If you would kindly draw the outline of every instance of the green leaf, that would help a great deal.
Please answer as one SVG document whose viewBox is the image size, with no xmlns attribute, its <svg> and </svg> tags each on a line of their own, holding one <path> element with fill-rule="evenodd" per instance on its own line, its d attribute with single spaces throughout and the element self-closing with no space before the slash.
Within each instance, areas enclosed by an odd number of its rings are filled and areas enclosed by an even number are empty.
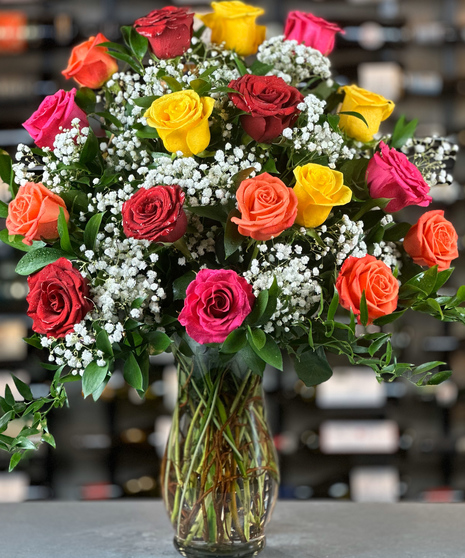
<svg viewBox="0 0 465 558">
<path fill-rule="evenodd" d="M 142 139 L 158 139 L 159 135 L 156 129 L 150 126 L 146 126 L 136 131 L 136 136 Z"/>
<path fill-rule="evenodd" d="M 340 119 L 339 115 L 328 114 L 327 117 L 328 122 L 330 126 L 335 132 L 339 132 L 339 127 L 338 127 Z"/>
<path fill-rule="evenodd" d="M 276 368 L 282 371 L 283 369 L 283 364 L 281 351 L 277 344 L 271 336 L 265 333 L 266 337 L 266 341 L 263 348 L 259 349 L 253 344 L 251 345 L 256 354 L 263 360 L 267 363 Z"/>
<path fill-rule="evenodd" d="M 20 453 L 13 453 L 10 460 L 9 465 L 8 471 L 11 472 L 12 472 L 21 460 L 22 456 L 22 454 Z"/>
<path fill-rule="evenodd" d="M 365 289 L 362 294 L 361 300 L 360 303 L 360 320 L 362 325 L 366 326 L 369 318 L 367 305 L 365 293 Z"/>
<path fill-rule="evenodd" d="M 0 218 L 7 218 L 8 216 L 8 204 L 0 200 Z"/>
<path fill-rule="evenodd" d="M 131 49 L 137 58 L 141 61 L 144 57 L 147 51 L 148 47 L 148 39 L 144 36 L 137 32 L 137 30 L 133 27 L 129 27 L 129 45 Z"/>
<path fill-rule="evenodd" d="M 113 357 L 113 350 L 112 345 L 109 340 L 108 334 L 103 328 L 98 334 L 96 338 L 96 343 L 97 349 L 101 350 L 106 356 Z"/>
<path fill-rule="evenodd" d="M 142 74 L 143 70 L 142 67 L 135 58 L 125 53 L 117 51 L 109 51 L 109 54 L 114 58 L 122 61 L 127 63 L 136 73 Z"/>
<path fill-rule="evenodd" d="M 405 145 L 408 139 L 413 138 L 413 137 L 419 120 L 415 119 L 406 124 L 405 116 L 402 115 L 399 119 L 396 124 L 389 143 L 391 147 L 398 149 Z"/>
<path fill-rule="evenodd" d="M 117 51 L 129 55 L 131 54 L 131 51 L 126 47 L 118 43 L 107 41 L 108 42 L 103 42 L 98 44 L 97 46 L 103 46 Z"/>
<path fill-rule="evenodd" d="M 169 336 L 165 333 L 160 331 L 153 331 L 146 335 L 145 338 L 151 349 L 154 354 L 160 354 L 164 352 L 171 344 L 171 340 Z"/>
<path fill-rule="evenodd" d="M 39 338 L 34 336 L 33 336 L 29 338 L 23 338 L 23 341 L 32 346 L 38 349 L 42 350 L 43 348 Z"/>
<path fill-rule="evenodd" d="M 195 272 L 189 271 L 180 277 L 176 279 L 173 283 L 173 296 L 174 300 L 184 300 L 186 296 L 186 291 L 188 286 L 196 277 Z"/>
<path fill-rule="evenodd" d="M 414 371 L 415 374 L 422 374 L 440 366 L 442 366 L 446 364 L 445 362 L 439 361 L 433 361 L 422 364 L 416 367 Z"/>
<path fill-rule="evenodd" d="M 259 350 L 259 351 L 264 348 L 266 341 L 266 335 L 264 331 L 260 329 L 256 329 L 252 330 L 249 325 L 248 327 L 247 338 L 250 344 L 255 348 Z"/>
<path fill-rule="evenodd" d="M 100 397 L 105 389 L 109 381 L 110 377 L 107 375 L 104 379 L 102 383 L 100 385 L 92 394 L 92 400 L 97 401 Z"/>
<path fill-rule="evenodd" d="M 236 329 L 231 332 L 223 343 L 221 350 L 222 353 L 230 354 L 237 353 L 246 346 L 246 332 L 242 329 Z"/>
<path fill-rule="evenodd" d="M 139 391 L 143 389 L 143 378 L 141 369 L 133 353 L 130 353 L 127 359 L 124 364 L 123 372 L 124 378 L 128 384 L 134 388 Z"/>
<path fill-rule="evenodd" d="M 279 174 L 279 172 L 276 166 L 275 160 L 273 158 L 269 158 L 263 166 L 262 168 L 262 172 L 266 172 L 272 174 Z"/>
<path fill-rule="evenodd" d="M 8 411 L 0 417 L 0 429 L 3 429 L 12 418 L 14 418 L 15 414 L 14 411 Z"/>
<path fill-rule="evenodd" d="M 432 298 L 428 298 L 426 302 L 434 311 L 440 315 L 442 321 L 443 317 L 444 318 L 441 306 L 440 305 L 436 300 Z"/>
<path fill-rule="evenodd" d="M 265 310 L 261 316 L 256 323 L 256 325 L 263 325 L 269 322 L 276 310 L 277 305 L 277 301 L 280 290 L 275 276 L 273 282 L 268 291 L 268 302 Z"/>
<path fill-rule="evenodd" d="M 247 75 L 249 73 L 243 61 L 234 53 L 233 56 L 235 62 L 241 76 Z"/>
<path fill-rule="evenodd" d="M 51 446 L 56 449 L 56 443 L 54 437 L 50 433 L 46 432 L 44 432 L 41 437 L 41 439 L 44 443 L 45 442 Z"/>
<path fill-rule="evenodd" d="M 93 162 L 100 152 L 99 143 L 97 138 L 95 134 L 91 128 L 89 128 L 89 132 L 85 143 L 82 149 L 79 160 L 79 164 L 87 165 Z"/>
<path fill-rule="evenodd" d="M 335 291 L 328 310 L 327 318 L 328 322 L 333 320 L 339 304 L 339 296 L 337 292 L 338 291 Z"/>
<path fill-rule="evenodd" d="M 266 64 L 258 60 L 255 60 L 253 64 L 250 67 L 250 72 L 255 75 L 260 76 L 264 76 L 272 70 L 274 66 L 269 64 Z"/>
<path fill-rule="evenodd" d="M 148 96 L 144 97 L 133 99 L 134 104 L 140 107 L 148 109 L 153 103 L 156 100 L 160 98 L 160 96 Z"/>
<path fill-rule="evenodd" d="M 33 241 L 32 246 L 29 246 L 23 242 L 23 236 L 18 235 L 10 236 L 7 229 L 3 229 L 0 233 L 0 241 L 14 248 L 25 252 L 29 252 L 38 248 L 46 246 L 45 242 L 39 241 Z"/>
<path fill-rule="evenodd" d="M 384 241 L 390 241 L 392 242 L 399 241 L 405 237 L 411 227 L 410 223 L 401 222 L 403 223 L 398 223 L 391 227 L 385 230 L 383 238 Z"/>
<path fill-rule="evenodd" d="M 41 269 L 47 265 L 53 263 L 57 260 L 62 257 L 69 259 L 74 258 L 74 255 L 63 251 L 62 249 L 44 247 L 26 253 L 18 263 L 15 271 L 20 275 L 27 276 Z"/>
<path fill-rule="evenodd" d="M 204 96 L 210 91 L 211 87 L 211 83 L 208 81 L 204 79 L 199 78 L 190 82 L 189 85 L 200 97 Z"/>
<path fill-rule="evenodd" d="M 82 379 L 82 386 L 83 390 L 84 398 L 91 394 L 99 388 L 104 380 L 108 372 L 109 364 L 106 360 L 105 366 L 98 366 L 96 362 L 92 360 L 87 366 L 84 372 Z"/>
<path fill-rule="evenodd" d="M 96 238 L 99 231 L 102 220 L 104 213 L 98 213 L 93 215 L 88 222 L 84 231 L 84 243 L 88 249 L 93 250 L 95 245 Z"/>
<path fill-rule="evenodd" d="M 241 216 L 240 212 L 234 208 L 229 213 L 225 227 L 224 240 L 225 255 L 226 259 L 236 252 L 243 242 L 245 237 L 240 234 L 238 230 L 238 225 L 230 220 L 234 217 L 240 218 Z"/>
<path fill-rule="evenodd" d="M 100 112 L 95 112 L 96 115 L 103 118 L 118 128 L 122 128 L 123 126 L 119 119 L 109 112 L 105 111 L 98 111 Z"/>
<path fill-rule="evenodd" d="M 187 210 L 201 217 L 205 217 L 222 223 L 226 223 L 227 219 L 226 213 L 221 210 L 218 206 L 185 206 Z"/>
<path fill-rule="evenodd" d="M 448 280 L 452 274 L 454 270 L 454 268 L 450 268 L 439 272 L 438 273 L 437 278 L 434 286 L 432 292 L 433 293 L 437 292 Z"/>
<path fill-rule="evenodd" d="M 371 344 L 369 348 L 369 355 L 373 357 L 380 348 L 389 341 L 391 335 L 387 334 L 382 334 L 379 338 L 372 343 Z"/>
<path fill-rule="evenodd" d="M 8 185 L 11 194 L 14 199 L 16 195 L 18 187 L 14 182 L 14 174 L 12 168 L 12 160 L 8 153 L 3 150 L 0 150 L 0 179 Z"/>
<path fill-rule="evenodd" d="M 261 318 L 265 311 L 268 304 L 269 296 L 269 290 L 262 290 L 259 294 L 255 301 L 252 311 L 247 318 L 247 323 L 253 325 Z"/>
<path fill-rule="evenodd" d="M 249 369 L 254 373 L 261 376 L 262 375 L 266 365 L 265 361 L 259 357 L 249 344 L 246 344 L 237 354 L 241 357 Z"/>
<path fill-rule="evenodd" d="M 28 385 L 12 374 L 12 377 L 14 381 L 16 387 L 18 391 L 21 395 L 26 401 L 32 401 L 33 399 L 33 395 Z"/>
<path fill-rule="evenodd" d="M 76 104 L 87 114 L 94 112 L 96 104 L 96 96 L 95 92 L 91 89 L 87 87 L 82 87 L 76 92 L 75 99 Z"/>
<path fill-rule="evenodd" d="M 461 285 L 458 289 L 456 293 L 450 300 L 446 305 L 447 308 L 452 308 L 457 306 L 465 302 L 465 285 Z"/>
<path fill-rule="evenodd" d="M 327 360 L 325 352 L 322 347 L 318 347 L 315 351 L 311 350 L 304 351 L 300 356 L 295 358 L 294 365 L 295 370 L 300 380 L 308 387 L 320 384 L 328 380 L 332 375 L 332 370 Z"/>
<path fill-rule="evenodd" d="M 243 181 L 247 179 L 250 175 L 251 173 L 255 171 L 255 167 L 249 167 L 238 172 L 234 175 L 232 176 L 231 180 L 233 184 L 234 188 L 238 188 Z"/>
<path fill-rule="evenodd" d="M 369 127 L 369 126 L 364 116 L 361 114 L 357 112 L 353 111 L 342 111 L 344 112 L 339 112 L 338 115 L 344 115 L 351 116 L 357 118 L 363 122 L 364 122 L 367 127 Z"/>
<path fill-rule="evenodd" d="M 60 237 L 60 243 L 61 249 L 67 252 L 73 252 L 73 249 L 70 240 L 67 221 L 66 220 L 63 208 L 60 206 L 57 226 L 58 230 L 58 233 Z"/>
<path fill-rule="evenodd" d="M 381 326 L 391 323 L 402 316 L 405 312 L 407 310 L 403 310 L 401 311 L 397 311 L 385 316 L 383 316 L 373 321 L 374 325 Z"/>
<path fill-rule="evenodd" d="M 447 371 L 441 371 L 435 374 L 428 380 L 427 385 L 437 385 L 447 380 L 451 377 L 453 371 L 449 370 L 445 370 Z"/>
<path fill-rule="evenodd" d="M 161 80 L 166 82 L 172 91 L 175 92 L 181 91 L 183 88 L 182 84 L 178 82 L 175 78 L 171 76 L 166 75 L 161 77 Z"/>
</svg>

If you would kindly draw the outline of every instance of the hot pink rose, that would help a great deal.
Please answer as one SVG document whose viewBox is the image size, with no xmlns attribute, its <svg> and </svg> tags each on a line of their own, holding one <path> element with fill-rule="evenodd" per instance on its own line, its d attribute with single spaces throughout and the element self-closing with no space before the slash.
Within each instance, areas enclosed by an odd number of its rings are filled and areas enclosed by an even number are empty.
<svg viewBox="0 0 465 558">
<path fill-rule="evenodd" d="M 50 147 L 53 151 L 53 145 L 56 135 L 61 133 L 60 126 L 64 129 L 71 129 L 71 121 L 77 117 L 80 121 L 80 128 L 89 126 L 86 113 L 78 107 L 75 101 L 76 89 L 74 88 L 68 92 L 61 90 L 54 94 L 45 98 L 40 105 L 36 112 L 27 120 L 23 123 L 23 127 L 27 130 L 38 147 Z"/>
<path fill-rule="evenodd" d="M 432 202 L 432 198 L 428 194 L 430 189 L 417 167 L 402 153 L 393 148 L 391 150 L 384 142 L 380 142 L 381 152 L 377 152 L 369 162 L 366 174 L 370 195 L 373 199 L 382 198 L 392 198 L 385 208 L 388 213 L 396 212 L 410 205 L 427 206 Z"/>
<path fill-rule="evenodd" d="M 232 270 L 218 270 L 202 269 L 198 274 L 195 280 L 190 283 L 187 290 L 183 309 L 180 314 L 178 320 L 185 327 L 189 336 L 200 344 L 223 342 L 231 332 L 240 326 L 251 311 L 255 300 L 252 289 L 245 279 Z"/>
<path fill-rule="evenodd" d="M 335 24 L 313 15 L 297 11 L 293 11 L 289 13 L 285 26 L 284 33 L 286 40 L 295 40 L 299 43 L 303 43 L 307 46 L 319 50 L 322 54 L 326 56 L 333 50 L 335 42 L 335 35 L 339 32 L 344 33 L 344 31 Z"/>
</svg>

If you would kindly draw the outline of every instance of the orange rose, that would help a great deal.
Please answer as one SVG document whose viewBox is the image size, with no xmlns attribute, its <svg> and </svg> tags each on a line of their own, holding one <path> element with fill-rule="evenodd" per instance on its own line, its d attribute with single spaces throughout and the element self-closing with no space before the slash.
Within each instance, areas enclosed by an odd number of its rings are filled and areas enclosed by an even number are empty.
<svg viewBox="0 0 465 558">
<path fill-rule="evenodd" d="M 281 180 L 267 173 L 263 173 L 257 177 L 245 180 L 239 186 L 236 195 L 241 218 L 232 217 L 232 222 L 236 223 L 240 234 L 251 237 L 257 240 L 269 240 L 280 235 L 286 229 L 292 226 L 296 217 L 298 200 L 292 189 L 287 187 Z"/>
<path fill-rule="evenodd" d="M 372 323 L 376 318 L 393 313 L 397 306 L 399 287 L 398 282 L 387 265 L 369 254 L 362 258 L 350 257 L 345 260 L 336 282 L 336 288 L 338 292 L 341 306 L 348 310 L 351 309 L 357 317 L 360 324 L 360 307 L 363 291 L 365 291 L 365 296 L 368 312 L 368 323 Z"/>
<path fill-rule="evenodd" d="M 415 263 L 421 266 L 426 266 L 431 267 L 438 264 L 438 271 L 442 271 L 449 268 L 452 260 L 459 256 L 457 246 L 458 236 L 452 223 L 444 218 L 444 211 L 440 210 L 433 210 L 425 213 L 421 216 L 416 224 L 410 229 L 405 238 L 403 246 L 406 251 L 412 258 Z"/>
<path fill-rule="evenodd" d="M 24 236 L 23 242 L 30 246 L 33 240 L 54 240 L 58 238 L 57 224 L 59 215 L 60 207 L 63 208 L 64 214 L 67 222 L 70 218 L 64 200 L 49 190 L 41 183 L 35 183 L 29 182 L 20 187 L 16 197 L 9 203 L 8 210 L 8 216 L 6 220 L 6 225 L 9 235 L 20 235 Z"/>
<path fill-rule="evenodd" d="M 62 73 L 67 79 L 74 78 L 76 82 L 82 86 L 88 87 L 92 89 L 98 89 L 119 69 L 116 60 L 108 54 L 108 48 L 95 46 L 101 43 L 109 41 L 101 32 L 95 37 L 91 37 L 86 41 L 73 48 L 67 67 Z"/>
</svg>

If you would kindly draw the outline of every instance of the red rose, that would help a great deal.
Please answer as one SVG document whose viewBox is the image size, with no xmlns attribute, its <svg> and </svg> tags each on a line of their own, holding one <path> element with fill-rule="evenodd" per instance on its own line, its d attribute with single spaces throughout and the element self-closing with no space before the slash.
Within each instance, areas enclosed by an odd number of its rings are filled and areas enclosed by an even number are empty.
<svg viewBox="0 0 465 558">
<path fill-rule="evenodd" d="M 150 47 L 153 53 L 160 59 L 167 59 L 182 55 L 190 46 L 193 30 L 193 21 L 194 13 L 188 13 L 187 8 L 180 8 L 168 6 L 161 9 L 150 12 L 147 16 L 139 18 L 135 21 L 134 26 L 138 33 L 148 38 Z"/>
<path fill-rule="evenodd" d="M 178 185 L 167 186 L 159 185 L 148 189 L 142 188 L 127 201 L 122 206 L 123 229 L 127 237 L 149 240 L 153 242 L 174 242 L 183 236 L 187 227 L 187 217 L 182 207 L 185 198 L 185 194 Z"/>
<path fill-rule="evenodd" d="M 229 94 L 230 99 L 238 109 L 250 113 L 241 116 L 241 124 L 246 133 L 256 141 L 262 143 L 269 143 L 281 135 L 284 129 L 292 126 L 300 113 L 297 107 L 303 100 L 303 95 L 295 88 L 286 84 L 283 79 L 275 76 L 257 76 L 248 74 L 230 82 L 229 87 L 239 92 Z"/>
<path fill-rule="evenodd" d="M 55 262 L 48 265 L 38 272 L 28 277 L 29 292 L 27 299 L 29 306 L 27 313 L 33 320 L 32 330 L 40 334 L 45 334 L 49 337 L 59 338 L 64 337 L 74 330 L 74 326 L 79 323 L 94 306 L 89 299 L 89 287 L 88 280 L 83 277 L 80 272 L 73 267 L 71 262 L 65 258 L 60 258 Z"/>
</svg>

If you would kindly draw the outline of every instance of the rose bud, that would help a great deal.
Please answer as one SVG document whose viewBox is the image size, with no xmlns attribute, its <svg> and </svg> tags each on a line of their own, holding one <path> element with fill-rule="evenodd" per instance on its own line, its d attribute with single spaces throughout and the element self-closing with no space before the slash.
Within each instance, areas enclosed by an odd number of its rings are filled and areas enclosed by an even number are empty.
<svg viewBox="0 0 465 558">
<path fill-rule="evenodd" d="M 74 78 L 76 82 L 82 86 L 97 89 L 101 87 L 114 73 L 118 71 L 118 66 L 116 61 L 108 52 L 108 48 L 96 45 L 109 41 L 101 32 L 95 37 L 91 37 L 86 41 L 73 48 L 67 68 L 61 72 L 67 79 Z"/>
<path fill-rule="evenodd" d="M 123 226 L 124 233 L 129 237 L 148 240 L 154 242 L 172 243 L 183 236 L 187 227 L 187 216 L 182 208 L 185 198 L 185 194 L 178 185 L 165 186 L 159 185 L 148 189 L 142 188 L 123 204 L 122 210 Z"/>
<path fill-rule="evenodd" d="M 148 39 L 151 51 L 160 59 L 167 59 L 176 57 L 184 54 L 190 45 L 193 32 L 193 13 L 189 13 L 187 8 L 179 8 L 171 6 L 167 6 L 161 9 L 152 11 L 147 15 L 136 20 L 134 26 L 137 32 Z"/>
<path fill-rule="evenodd" d="M 284 34 L 286 40 L 295 40 L 299 43 L 315 49 L 319 51 L 326 57 L 334 49 L 335 41 L 335 37 L 337 33 L 345 33 L 336 24 L 332 23 L 308 13 L 304 13 L 299 11 L 293 11 L 288 14 L 285 26 Z"/>
<path fill-rule="evenodd" d="M 245 279 L 232 270 L 221 270 L 201 269 L 197 275 L 196 279 L 188 285 L 183 308 L 178 318 L 179 322 L 186 327 L 187 334 L 200 344 L 223 342 L 231 332 L 240 327 L 252 309 L 255 301 L 252 287 Z"/>
<path fill-rule="evenodd" d="M 405 250 L 412 258 L 417 265 L 431 267 L 437 265 L 438 271 L 442 271 L 450 267 L 451 261 L 459 256 L 457 245 L 458 237 L 457 233 L 452 223 L 444 218 L 444 211 L 440 210 L 433 210 L 425 213 L 421 216 L 416 224 L 408 231 L 403 244 Z"/>
<path fill-rule="evenodd" d="M 23 243 L 30 246 L 34 240 L 56 240 L 58 237 L 58 220 L 60 209 L 62 207 L 66 221 L 70 218 L 65 203 L 62 198 L 49 190 L 41 183 L 36 183 L 28 182 L 20 187 L 16 196 L 8 205 L 8 216 L 6 220 L 6 225 L 9 235 L 20 235 L 24 236 Z"/>
<path fill-rule="evenodd" d="M 397 280 L 392 273 L 390 268 L 383 262 L 370 255 L 366 255 L 362 258 L 348 257 L 343 264 L 336 282 L 336 289 L 339 295 L 340 305 L 347 310 L 352 309 L 360 324 L 360 309 L 363 291 L 365 296 L 368 313 L 368 323 L 382 316 L 393 313 L 397 307 L 399 287 Z"/>
<path fill-rule="evenodd" d="M 240 117 L 243 130 L 256 141 L 260 143 L 270 143 L 283 133 L 284 129 L 292 126 L 300 113 L 297 107 L 304 99 L 303 95 L 295 88 L 287 84 L 282 78 L 274 76 L 258 76 L 247 74 L 236 80 L 230 81 L 228 88 L 236 89 L 237 93 L 229 93 L 229 98 L 237 108 L 248 113 Z"/>
<path fill-rule="evenodd" d="M 24 122 L 23 126 L 29 133 L 38 147 L 42 148 L 48 147 L 53 151 L 55 137 L 65 129 L 72 129 L 72 122 L 75 118 L 80 119 L 79 128 L 87 127 L 89 125 L 86 113 L 75 103 L 76 89 L 74 88 L 68 92 L 61 90 L 54 94 L 46 97 L 29 119 Z"/>
<path fill-rule="evenodd" d="M 46 266 L 41 270 L 28 277 L 29 292 L 27 299 L 29 306 L 27 314 L 33 321 L 32 329 L 37 333 L 44 334 L 48 337 L 61 338 L 74 330 L 74 326 L 82 321 L 88 312 L 92 311 L 93 305 L 89 297 L 89 283 L 77 269 L 73 268 L 72 263 L 65 258 L 60 258 L 56 261 Z"/>
<path fill-rule="evenodd" d="M 390 149 L 384 142 L 380 142 L 381 151 L 373 156 L 368 165 L 366 175 L 370 196 L 375 199 L 380 198 L 393 198 L 386 206 L 385 211 L 390 213 L 398 211 L 410 205 L 427 206 L 432 202 L 432 197 L 428 195 L 430 188 L 416 166 L 407 159 L 406 155 L 394 149 Z"/>
</svg>

